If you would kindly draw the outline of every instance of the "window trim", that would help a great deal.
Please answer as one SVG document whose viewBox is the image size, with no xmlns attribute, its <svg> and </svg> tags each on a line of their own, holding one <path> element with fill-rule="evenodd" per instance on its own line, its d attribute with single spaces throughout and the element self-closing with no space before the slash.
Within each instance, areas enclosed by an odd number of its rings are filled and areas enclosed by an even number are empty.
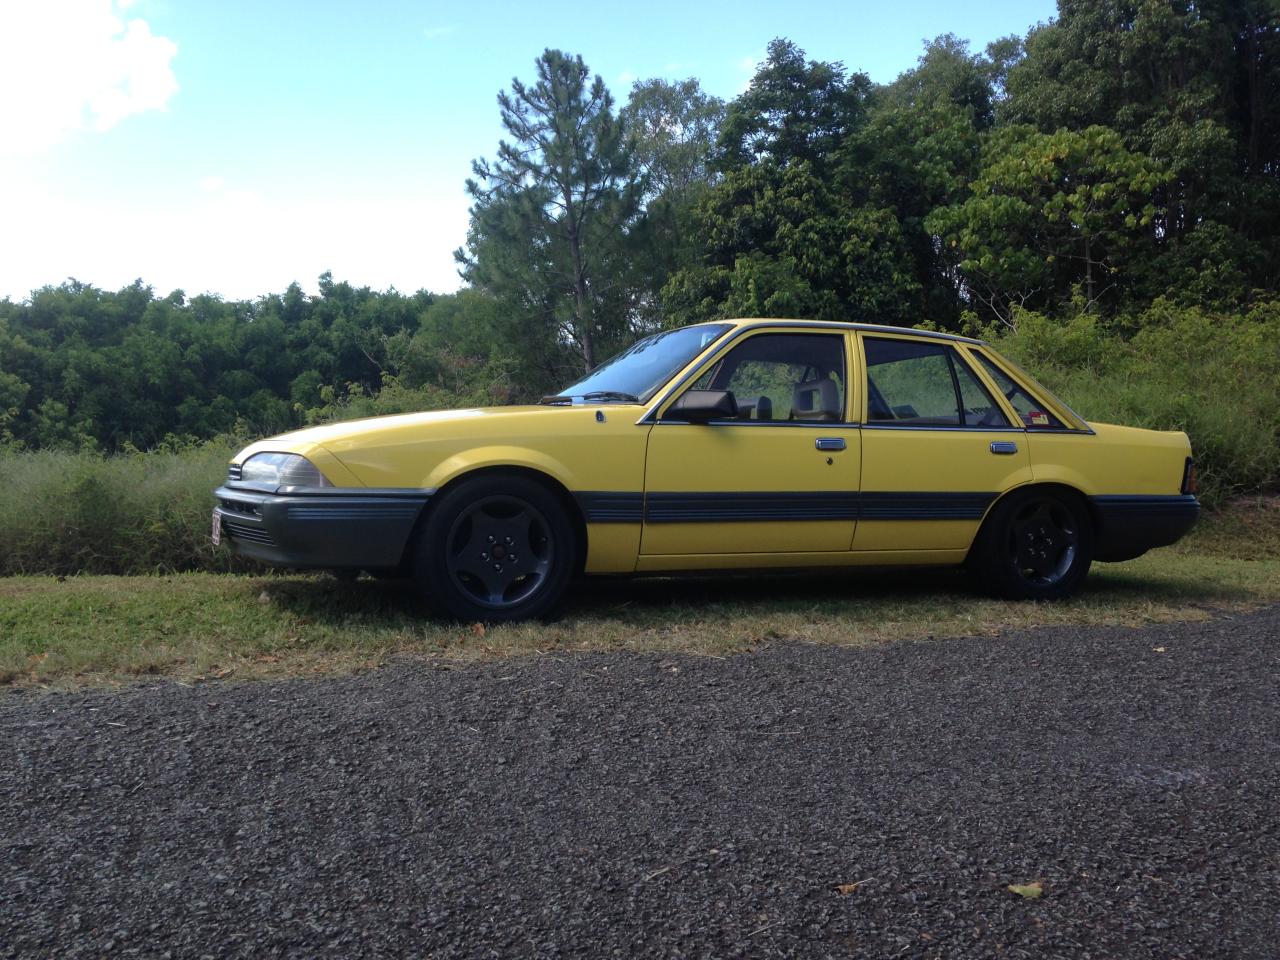
<svg viewBox="0 0 1280 960">
<path fill-rule="evenodd" d="M 728 426 L 845 429 L 862 425 L 850 419 L 854 395 L 853 350 L 850 343 L 850 330 L 816 325 L 812 328 L 766 324 L 741 327 L 731 332 L 691 370 L 676 378 L 668 391 L 638 420 L 637 424 L 692 426 Z M 663 418 L 666 411 L 694 383 L 713 368 L 733 349 L 749 338 L 771 334 L 836 338 L 841 348 L 845 378 L 842 419 L 833 421 L 809 420 L 756 421 L 750 420 L 712 420 L 702 424 L 691 424 L 686 421 Z"/>
<path fill-rule="evenodd" d="M 945 431 L 961 431 L 991 433 L 1026 433 L 1027 429 L 1021 425 L 1021 418 L 1015 415 L 1011 417 L 1007 402 L 988 380 L 977 370 L 971 358 L 956 348 L 968 345 L 957 342 L 941 342 L 934 338 L 858 331 L 858 344 L 863 380 L 863 406 L 861 412 L 863 428 L 872 430 Z M 963 398 L 959 391 L 958 378 L 954 365 L 959 353 L 959 359 L 989 393 L 991 399 L 1002 412 L 1007 422 L 1006 426 L 956 424 L 910 424 L 871 420 L 868 406 L 870 391 L 870 366 L 866 359 L 866 339 L 899 341 L 941 347 L 946 353 L 955 398 L 958 420 L 963 409 Z"/>
<path fill-rule="evenodd" d="M 1096 435 L 1085 419 L 1010 361 L 1006 360 L 987 344 L 963 344 L 960 348 L 968 353 L 971 364 L 985 382 L 989 383 L 1000 403 L 1012 414 L 1014 423 L 1022 423 L 1022 418 L 991 377 L 981 361 L 984 357 L 1039 404 L 1052 413 L 1063 426 L 1059 427 L 1027 427 L 1024 423 L 1022 430 L 1030 434 L 1065 434 Z M 1074 422 L 1080 426 L 1069 426 Z"/>
</svg>

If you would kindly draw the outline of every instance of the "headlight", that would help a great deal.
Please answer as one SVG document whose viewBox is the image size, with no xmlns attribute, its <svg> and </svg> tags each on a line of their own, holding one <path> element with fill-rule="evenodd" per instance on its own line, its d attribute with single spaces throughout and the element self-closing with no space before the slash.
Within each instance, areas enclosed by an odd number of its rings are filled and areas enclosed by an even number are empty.
<svg viewBox="0 0 1280 960">
<path fill-rule="evenodd" d="M 241 467 L 241 481 L 267 484 L 277 486 L 298 486 L 329 487 L 334 485 L 324 477 L 316 466 L 300 455 L 283 453 L 259 453 L 244 461 Z"/>
</svg>

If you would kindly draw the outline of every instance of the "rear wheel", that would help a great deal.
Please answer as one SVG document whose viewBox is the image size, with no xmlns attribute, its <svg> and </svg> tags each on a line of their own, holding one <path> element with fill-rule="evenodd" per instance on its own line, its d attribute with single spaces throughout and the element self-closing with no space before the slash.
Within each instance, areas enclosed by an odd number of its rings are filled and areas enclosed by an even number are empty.
<svg viewBox="0 0 1280 960">
<path fill-rule="evenodd" d="M 970 565 L 988 591 L 1006 599 L 1060 599 L 1071 595 L 1083 581 L 1091 565 L 1093 544 L 1092 527 L 1085 507 L 1077 497 L 1048 490 L 1032 489 L 1011 494 L 999 503 L 984 525 L 970 559 Z"/>
<path fill-rule="evenodd" d="M 576 564 L 576 538 L 560 500 L 539 483 L 522 477 L 490 476 L 467 481 L 446 492 L 432 507 L 417 545 L 414 569 L 415 579 L 443 611 L 461 620 L 499 622 L 544 616 L 552 610 L 564 593 Z"/>
</svg>

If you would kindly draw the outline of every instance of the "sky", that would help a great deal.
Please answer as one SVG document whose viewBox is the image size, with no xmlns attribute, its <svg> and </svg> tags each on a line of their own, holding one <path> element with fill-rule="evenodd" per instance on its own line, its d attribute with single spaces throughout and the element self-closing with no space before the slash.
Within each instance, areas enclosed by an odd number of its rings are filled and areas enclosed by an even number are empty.
<svg viewBox="0 0 1280 960">
<path fill-rule="evenodd" d="M 973 50 L 1055 16 L 1053 0 L 997 0 L 973 5 L 941 0 L 901 0 L 897 3 L 825 0 L 585 4 L 578 0 L 473 3 L 377 0 L 0 0 L 0 299 L 25 300 L 34 289 L 74 279 L 113 291 L 140 279 L 162 296 L 176 289 L 245 300 L 285 289 L 291 281 L 314 293 L 320 273 L 373 289 L 452 291 L 460 285 L 452 252 L 465 242 L 469 203 L 464 186 L 473 158 L 493 155 L 502 131 L 495 97 L 513 78 L 532 79 L 534 59 L 548 46 L 579 54 L 622 103 L 635 79 L 697 77 L 708 93 L 730 100 L 745 88 L 772 37 L 787 37 L 817 60 L 838 61 L 882 84 L 915 65 L 926 39 L 949 32 L 971 41 Z"/>
</svg>

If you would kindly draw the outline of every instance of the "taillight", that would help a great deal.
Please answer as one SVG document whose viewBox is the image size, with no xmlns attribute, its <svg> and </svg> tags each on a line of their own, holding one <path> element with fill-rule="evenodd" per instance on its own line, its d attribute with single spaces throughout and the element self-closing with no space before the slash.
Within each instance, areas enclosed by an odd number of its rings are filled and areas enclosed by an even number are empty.
<svg viewBox="0 0 1280 960">
<path fill-rule="evenodd" d="M 1185 495 L 1195 495 L 1198 491 L 1197 475 L 1194 458 L 1188 457 L 1185 462 L 1184 471 L 1181 488 L 1181 492 Z"/>
</svg>

